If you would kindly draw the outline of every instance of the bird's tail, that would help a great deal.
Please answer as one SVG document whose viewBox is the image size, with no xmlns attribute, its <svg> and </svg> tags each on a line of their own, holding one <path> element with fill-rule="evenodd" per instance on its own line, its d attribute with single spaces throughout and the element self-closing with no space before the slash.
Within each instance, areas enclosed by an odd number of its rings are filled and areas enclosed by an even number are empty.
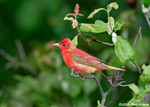
<svg viewBox="0 0 150 107">
<path fill-rule="evenodd" d="M 115 67 L 107 65 L 105 66 L 107 66 L 109 70 L 113 70 L 122 71 L 127 71 L 124 69 Z"/>
</svg>

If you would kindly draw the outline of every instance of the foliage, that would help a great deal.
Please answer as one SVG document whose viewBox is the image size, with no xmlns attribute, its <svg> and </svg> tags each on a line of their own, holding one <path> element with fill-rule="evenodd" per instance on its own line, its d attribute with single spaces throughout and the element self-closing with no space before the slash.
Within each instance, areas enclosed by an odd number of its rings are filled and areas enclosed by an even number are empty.
<svg viewBox="0 0 150 107">
<path fill-rule="evenodd" d="M 64 64 L 59 50 L 54 48 L 52 44 L 61 40 L 66 37 L 74 38 L 73 42 L 78 45 L 78 47 L 108 63 L 115 66 L 125 66 L 126 71 L 122 79 L 128 83 L 136 83 L 130 90 L 129 87 L 116 87 L 109 93 L 105 104 L 109 107 L 117 107 L 120 102 L 127 103 L 146 104 L 149 100 L 150 96 L 149 79 L 149 66 L 145 66 L 150 64 L 149 55 L 150 51 L 149 46 L 150 37 L 149 36 L 149 29 L 143 10 L 144 10 L 149 18 L 149 0 L 145 0 L 139 1 L 136 5 L 136 2 L 130 3 L 127 1 L 117 1 L 117 3 L 110 3 L 111 1 L 107 0 L 92 1 L 94 0 L 83 1 L 79 0 L 72 2 L 65 0 L 63 2 L 60 0 L 53 0 L 55 1 L 47 0 L 38 1 L 32 0 L 24 0 L 26 1 L 15 0 L 15 2 L 3 0 L 4 1 L 0 1 L 1 9 L 0 16 L 0 30 L 1 28 L 0 37 L 0 107 L 74 107 L 99 107 L 101 102 L 101 97 L 97 85 L 91 80 L 85 80 L 83 81 L 77 78 L 70 76 L 70 69 Z M 109 88 L 109 83 L 104 77 L 100 75 L 102 73 L 97 73 L 96 75 L 105 91 Z M 138 32 L 139 26 L 141 27 L 142 41 L 138 40 L 133 49 L 131 46 Z M 142 66 L 143 71 L 141 75 L 139 74 L 137 70 L 129 61 L 135 61 L 137 65 Z M 73 29 L 70 26 L 70 24 L 62 20 L 65 14 L 66 14 L 72 10 L 74 6 L 76 7 L 73 13 L 68 15 L 63 19 L 71 21 Z M 103 44 L 105 40 L 108 43 L 112 46 L 119 48 L 118 49 L 122 48 L 122 51 L 118 50 L 119 55 L 115 53 L 115 48 L 101 44 L 101 40 Z M 108 76 L 113 76 L 114 72 L 103 71 Z M 133 55 L 124 52 L 127 48 Z M 122 41 L 126 43 L 126 47 L 117 44 L 123 44 Z M 118 35 L 121 35 L 121 39 L 117 42 Z M 93 8 L 97 8 L 93 12 L 91 12 Z M 77 33 L 73 30 L 77 30 L 78 34 L 74 37 Z M 141 8 L 142 3 L 145 8 Z M 99 8 L 97 7 L 107 7 L 105 8 Z M 84 35 L 82 38 L 80 33 Z M 90 38 L 86 36 L 90 34 Z"/>
<path fill-rule="evenodd" d="M 113 17 L 109 15 L 111 14 L 110 13 L 112 9 L 112 8 L 117 9 L 119 8 L 117 7 L 119 7 L 117 3 L 113 2 L 114 3 L 110 3 L 107 7 L 107 9 L 103 8 L 100 8 L 93 11 L 88 17 L 89 18 L 93 18 L 94 15 L 103 10 L 105 10 L 107 12 L 108 18 L 107 17 L 108 21 L 107 23 L 106 23 L 100 20 L 96 20 L 94 24 L 82 23 L 80 25 L 79 22 L 76 20 L 78 19 L 74 19 L 77 23 L 75 27 L 74 25 L 73 28 L 74 28 L 78 27 L 78 24 L 81 26 L 79 26 L 81 32 L 85 32 L 98 33 L 108 32 L 108 35 L 109 33 L 112 37 L 112 40 L 115 46 L 115 52 L 118 57 L 123 64 L 125 64 L 126 61 L 134 61 L 135 59 L 135 52 L 131 45 L 130 45 L 128 41 L 119 36 L 118 37 L 116 33 L 115 32 L 119 30 L 120 30 L 123 25 L 124 22 L 121 20 L 120 20 L 116 22 L 115 21 Z M 66 21 L 68 18 L 68 20 L 73 19 L 73 18 L 71 14 L 70 16 L 71 12 L 68 17 L 68 13 L 67 16 L 65 18 Z M 73 15 L 74 16 L 75 14 L 75 17 L 78 16 L 78 14 L 77 16 L 75 12 Z M 73 22 L 72 22 L 73 24 L 75 23 Z M 76 11 L 76 6 L 75 9 Z"/>
<path fill-rule="evenodd" d="M 77 15 L 74 12 L 76 23 L 77 23 L 76 26 L 72 26 L 74 30 L 76 28 L 78 32 L 78 36 L 79 34 L 82 38 L 84 34 L 81 33 L 89 33 L 87 32 L 94 33 L 101 33 L 106 32 L 110 35 L 112 36 L 112 41 L 114 45 L 114 50 L 116 54 L 120 60 L 123 64 L 126 64 L 127 61 L 134 61 L 136 59 L 135 50 L 133 48 L 135 44 L 137 40 L 137 38 L 136 38 L 134 42 L 133 47 L 132 47 L 128 41 L 120 36 L 117 36 L 116 31 L 120 30 L 124 23 L 122 20 L 115 22 L 114 18 L 111 15 L 110 17 L 110 13 L 112 9 L 112 8 L 117 9 L 118 9 L 119 6 L 118 5 L 116 2 L 113 2 L 108 5 L 106 9 L 104 8 L 95 9 L 88 17 L 89 19 L 93 18 L 94 15 L 103 10 L 107 12 L 107 18 L 108 22 L 106 23 L 100 20 L 96 20 L 94 24 L 84 23 L 79 23 L 77 19 L 76 18 Z M 104 92 L 100 85 L 99 87 L 100 89 L 100 93 L 102 97 L 102 98 L 100 106 L 104 106 L 107 95 L 111 88 L 107 90 L 109 91 L 108 92 Z M 138 87 L 134 84 L 130 84 L 132 85 L 128 85 L 129 87 L 130 88 L 137 94 L 139 91 Z M 113 88 L 120 85 L 115 85 L 112 83 L 112 79 L 108 79 L 111 85 L 110 86 L 110 88 L 113 84 Z M 73 19 L 72 15 L 68 16 L 68 15 L 64 18 L 66 19 Z M 76 36 L 73 40 L 73 43 L 76 40 L 75 44 L 77 44 L 77 41 Z M 92 39 L 89 34 L 87 37 L 87 38 L 91 39 L 91 41 Z M 79 7 L 77 8 L 75 7 L 75 11 L 77 9 L 78 11 L 79 13 Z M 97 39 L 92 40 L 94 41 L 98 42 L 98 40 Z M 139 66 L 136 64 L 135 64 L 137 67 L 139 70 Z M 124 82 L 120 82 L 121 85 Z M 139 102 L 133 102 L 136 103 L 141 103 Z M 116 80 L 114 81 L 117 81 L 116 77 L 115 78 Z M 79 4 L 75 5 L 77 6 Z M 72 20 L 72 23 L 74 23 Z M 102 44 L 104 43 L 102 42 L 101 42 Z M 141 72 L 140 69 L 139 72 Z M 149 91 L 150 90 L 146 91 L 149 92 Z M 144 96 L 140 97 L 143 98 L 143 97 Z M 99 107 L 99 102 L 98 105 Z M 118 82 L 117 84 L 119 84 Z M 129 103 L 130 105 L 130 102 Z"/>
<path fill-rule="evenodd" d="M 140 104 L 144 106 L 148 106 L 149 104 L 149 98 L 150 86 L 149 81 L 150 83 L 150 77 L 149 79 L 150 73 L 150 65 L 148 66 L 143 65 L 142 68 L 143 70 L 142 75 L 141 73 L 138 83 L 139 81 L 139 86 L 134 85 L 130 87 L 134 92 L 135 94 L 133 98 L 127 103 L 132 104 L 136 104 L 138 106 Z"/>
<path fill-rule="evenodd" d="M 135 52 L 131 46 L 126 39 L 122 38 L 121 36 L 117 36 L 117 39 L 115 47 L 115 52 L 116 54 L 119 58 L 121 62 L 125 64 L 126 61 L 129 60 L 127 61 L 131 61 L 135 60 Z"/>
<path fill-rule="evenodd" d="M 76 35 L 72 41 L 75 45 L 78 45 L 78 34 L 77 37 Z"/>
</svg>

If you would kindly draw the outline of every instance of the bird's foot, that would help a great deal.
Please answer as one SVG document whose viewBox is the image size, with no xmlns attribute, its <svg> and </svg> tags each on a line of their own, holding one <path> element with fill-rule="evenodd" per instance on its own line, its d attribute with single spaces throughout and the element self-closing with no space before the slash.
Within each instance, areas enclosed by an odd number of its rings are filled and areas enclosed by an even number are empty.
<svg viewBox="0 0 150 107">
<path fill-rule="evenodd" d="M 79 77 L 79 73 L 73 69 L 71 69 L 71 76 L 78 77 Z"/>
<path fill-rule="evenodd" d="M 83 80 L 85 79 L 85 75 L 83 73 L 79 73 L 79 78 Z"/>
<path fill-rule="evenodd" d="M 71 76 L 77 77 L 83 80 L 85 79 L 85 78 L 84 74 L 74 70 L 73 68 L 71 71 Z"/>
</svg>

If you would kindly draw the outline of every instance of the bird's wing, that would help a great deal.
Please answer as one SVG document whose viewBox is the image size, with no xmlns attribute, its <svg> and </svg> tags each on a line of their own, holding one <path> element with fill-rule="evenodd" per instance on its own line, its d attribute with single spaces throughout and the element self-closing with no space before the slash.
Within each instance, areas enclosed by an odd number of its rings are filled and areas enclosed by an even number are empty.
<svg viewBox="0 0 150 107">
<path fill-rule="evenodd" d="M 74 62 L 75 61 L 77 63 L 89 66 L 98 68 L 103 69 L 108 69 L 108 68 L 105 63 L 95 57 L 88 54 L 81 50 L 77 49 L 73 51 L 71 55 L 71 56 Z"/>
</svg>

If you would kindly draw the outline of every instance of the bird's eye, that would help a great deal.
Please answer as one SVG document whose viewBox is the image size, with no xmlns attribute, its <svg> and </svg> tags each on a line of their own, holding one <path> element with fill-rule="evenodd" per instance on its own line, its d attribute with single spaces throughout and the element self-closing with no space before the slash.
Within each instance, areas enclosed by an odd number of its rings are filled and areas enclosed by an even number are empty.
<svg viewBox="0 0 150 107">
<path fill-rule="evenodd" d="M 65 44 L 61 45 L 64 47 L 67 45 Z"/>
</svg>

